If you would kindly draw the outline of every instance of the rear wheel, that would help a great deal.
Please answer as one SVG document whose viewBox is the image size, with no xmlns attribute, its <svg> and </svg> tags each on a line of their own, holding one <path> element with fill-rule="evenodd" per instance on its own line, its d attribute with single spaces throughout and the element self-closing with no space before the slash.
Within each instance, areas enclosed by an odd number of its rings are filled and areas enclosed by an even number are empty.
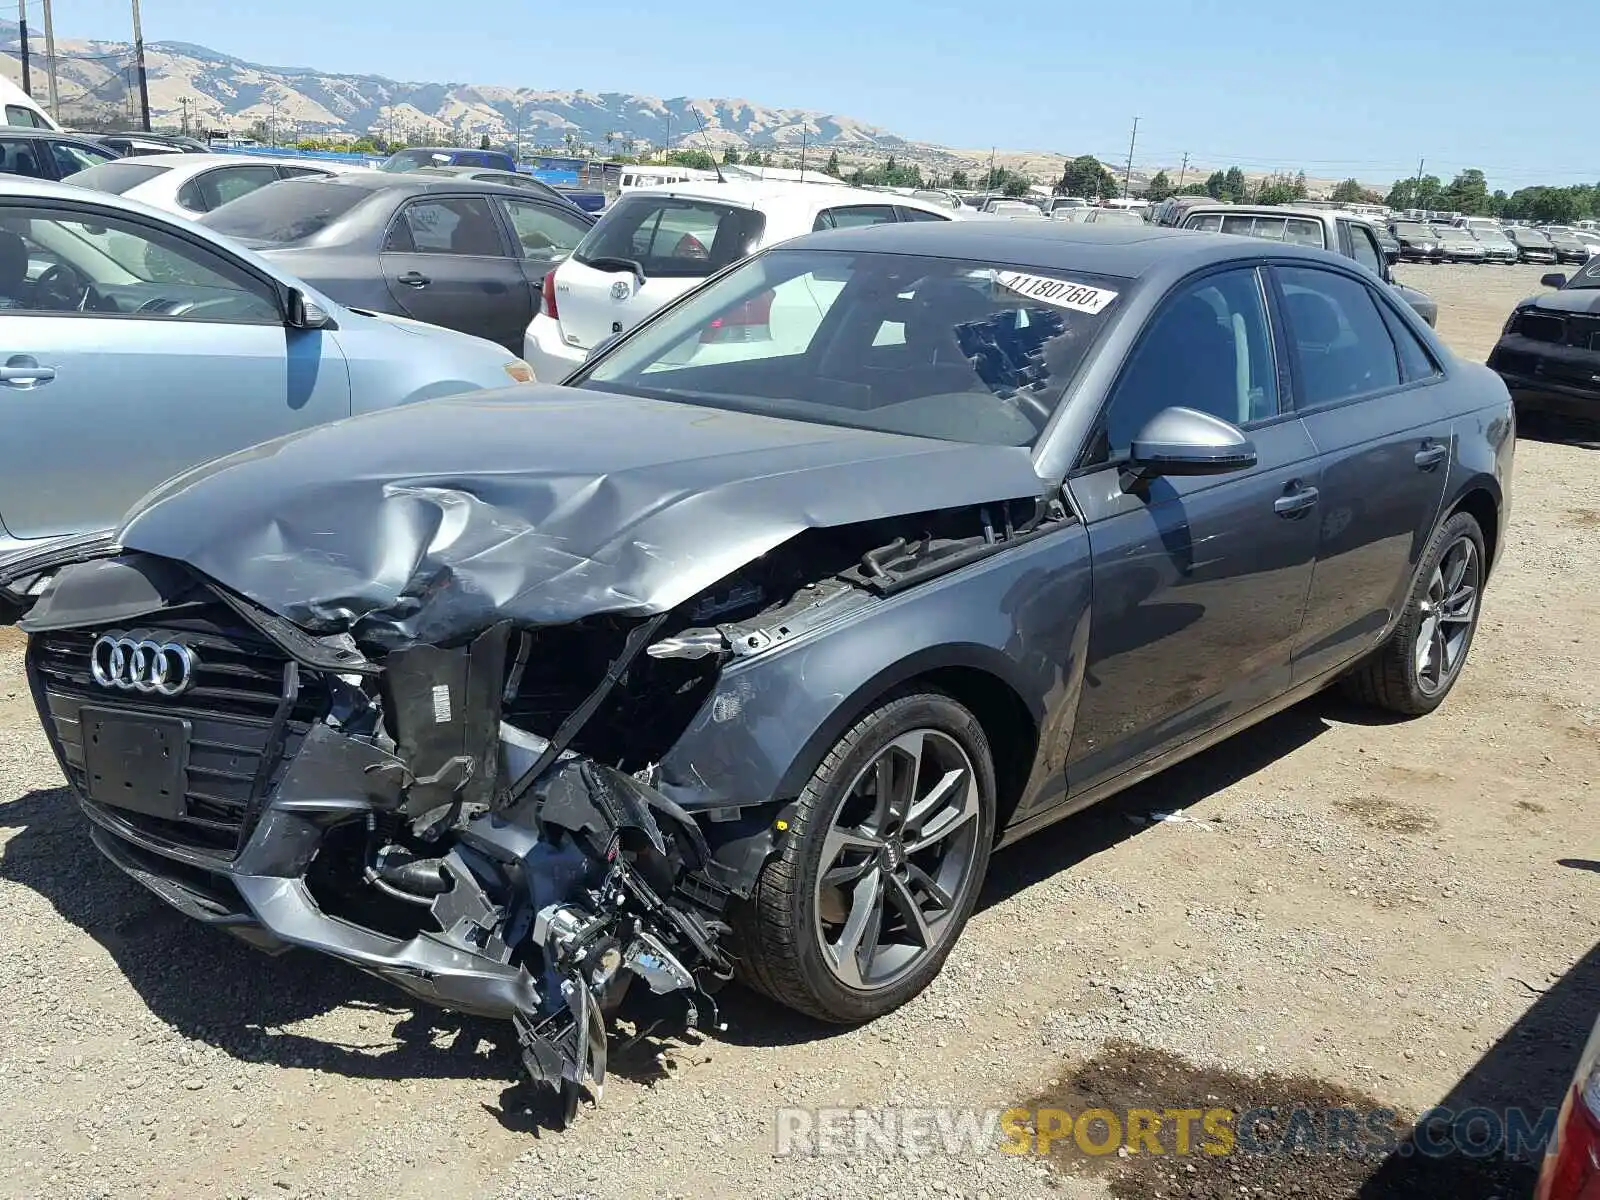
<svg viewBox="0 0 1600 1200">
<path fill-rule="evenodd" d="M 913 998 L 937 975 L 974 906 L 994 839 L 995 783 L 990 747 L 976 716 L 945 694 L 922 690 L 891 697 L 860 719 L 831 749 L 799 797 L 782 851 L 765 865 L 752 898 L 736 916 L 742 974 L 748 983 L 786 1005 L 825 1020 L 851 1024 L 878 1017 Z"/>
<path fill-rule="evenodd" d="M 1481 590 L 1487 567 L 1482 531 L 1473 516 L 1458 511 L 1441 526 L 1430 543 L 1418 579 L 1398 626 L 1381 648 L 1342 682 L 1345 692 L 1357 700 L 1407 715 L 1421 715 L 1437 709 L 1454 685 L 1467 658 L 1479 618 Z"/>
</svg>

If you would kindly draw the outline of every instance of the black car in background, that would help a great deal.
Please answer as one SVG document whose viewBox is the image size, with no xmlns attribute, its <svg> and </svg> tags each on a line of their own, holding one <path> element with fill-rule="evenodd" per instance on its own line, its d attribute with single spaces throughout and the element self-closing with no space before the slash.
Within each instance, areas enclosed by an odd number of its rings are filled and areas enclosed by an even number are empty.
<svg viewBox="0 0 1600 1200">
<path fill-rule="evenodd" d="M 1437 263 L 1443 260 L 1444 254 L 1437 231 L 1427 224 L 1407 221 L 1396 221 L 1391 223 L 1389 228 L 1399 248 L 1399 258 L 1404 261 Z"/>
<path fill-rule="evenodd" d="M 1546 229 L 1540 231 L 1549 241 L 1559 263 L 1586 264 L 1590 257 L 1590 246 L 1568 229 Z"/>
<path fill-rule="evenodd" d="M 1555 264 L 1558 260 L 1557 252 L 1547 235 L 1537 230 L 1521 226 L 1511 226 L 1506 229 L 1506 234 L 1517 248 L 1520 261 Z"/>
<path fill-rule="evenodd" d="M 91 138 L 45 130 L 25 130 L 19 127 L 5 127 L 0 132 L 0 172 L 31 178 L 58 180 L 117 158 L 115 151 Z"/>
<path fill-rule="evenodd" d="M 1546 411 L 1600 420 L 1600 257 L 1595 257 L 1570 278 L 1561 273 L 1546 274 L 1541 282 L 1558 290 L 1525 299 L 1515 307 L 1487 363 L 1506 383 L 1519 410 Z"/>
<path fill-rule="evenodd" d="M 499 185 L 529 192 L 559 203 L 579 207 L 570 197 L 554 187 L 528 174 L 467 166 L 420 167 L 411 173 L 432 177 L 447 177 Z"/>
<path fill-rule="evenodd" d="M 298 179 L 268 185 L 204 216 L 202 222 L 260 252 L 346 306 L 408 317 L 484 337 L 520 354 L 525 332 L 537 307 L 545 275 L 575 247 L 596 219 L 566 203 L 525 190 L 454 177 L 370 171 L 344 173 L 330 180 Z"/>
</svg>

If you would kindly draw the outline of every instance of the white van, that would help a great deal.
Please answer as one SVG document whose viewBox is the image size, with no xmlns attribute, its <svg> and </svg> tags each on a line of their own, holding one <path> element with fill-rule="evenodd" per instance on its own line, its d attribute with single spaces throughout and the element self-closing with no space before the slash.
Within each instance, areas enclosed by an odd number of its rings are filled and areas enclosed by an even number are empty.
<svg viewBox="0 0 1600 1200">
<path fill-rule="evenodd" d="M 714 180 L 718 177 L 714 171 L 670 165 L 660 166 L 625 166 L 620 179 L 619 191 L 625 193 L 641 189 L 652 189 L 681 183 Z"/>
<path fill-rule="evenodd" d="M 3 113 L 5 126 L 45 129 L 60 132 L 61 128 L 20 86 L 6 79 L 0 79 L 0 109 Z"/>
</svg>

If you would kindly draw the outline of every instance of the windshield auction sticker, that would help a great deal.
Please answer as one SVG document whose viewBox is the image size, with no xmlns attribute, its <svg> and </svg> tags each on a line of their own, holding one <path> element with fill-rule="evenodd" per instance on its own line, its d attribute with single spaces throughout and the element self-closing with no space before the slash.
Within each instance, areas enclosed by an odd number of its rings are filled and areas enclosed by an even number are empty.
<svg viewBox="0 0 1600 1200">
<path fill-rule="evenodd" d="M 1117 292 L 1059 279 L 1014 272 L 996 272 L 995 279 L 1000 286 L 1029 298 L 1058 307 L 1091 314 L 1098 314 L 1117 298 Z"/>
</svg>

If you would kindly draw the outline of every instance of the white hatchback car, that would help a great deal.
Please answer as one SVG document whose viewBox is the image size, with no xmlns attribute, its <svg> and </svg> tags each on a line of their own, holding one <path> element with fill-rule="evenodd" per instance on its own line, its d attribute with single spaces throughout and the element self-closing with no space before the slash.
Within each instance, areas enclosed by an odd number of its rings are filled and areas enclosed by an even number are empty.
<svg viewBox="0 0 1600 1200">
<path fill-rule="evenodd" d="M 123 196 L 168 212 L 194 219 L 248 193 L 281 179 L 330 176 L 358 168 L 338 161 L 302 160 L 228 153 L 194 154 L 126 157 L 98 165 L 65 178 L 63 182 Z"/>
<path fill-rule="evenodd" d="M 581 364 L 598 344 L 631 328 L 714 273 L 760 249 L 815 230 L 907 221 L 948 221 L 959 215 L 939 204 L 907 196 L 827 184 L 695 181 L 625 194 L 603 214 L 567 260 L 545 277 L 539 311 L 527 330 L 524 354 L 540 382 L 557 382 Z M 782 337 L 785 304 L 804 298 L 775 295 L 749 306 L 736 320 L 726 319 L 708 336 L 707 355 L 742 343 Z"/>
</svg>

